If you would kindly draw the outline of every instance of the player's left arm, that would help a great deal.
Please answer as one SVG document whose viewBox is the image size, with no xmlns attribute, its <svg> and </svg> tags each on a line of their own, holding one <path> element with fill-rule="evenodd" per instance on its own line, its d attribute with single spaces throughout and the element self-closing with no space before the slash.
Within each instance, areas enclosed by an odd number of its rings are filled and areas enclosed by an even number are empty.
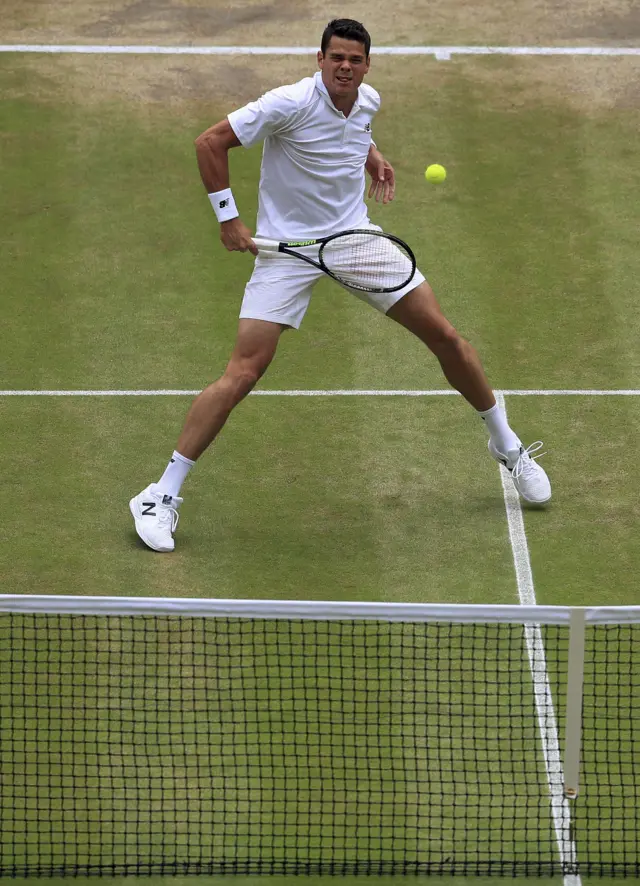
<svg viewBox="0 0 640 886">
<path fill-rule="evenodd" d="M 373 143 L 370 147 L 365 166 L 366 171 L 368 172 L 372 179 L 368 194 L 369 198 L 374 196 L 377 203 L 381 198 L 384 205 L 394 199 L 395 193 L 395 173 L 393 168 Z"/>
</svg>

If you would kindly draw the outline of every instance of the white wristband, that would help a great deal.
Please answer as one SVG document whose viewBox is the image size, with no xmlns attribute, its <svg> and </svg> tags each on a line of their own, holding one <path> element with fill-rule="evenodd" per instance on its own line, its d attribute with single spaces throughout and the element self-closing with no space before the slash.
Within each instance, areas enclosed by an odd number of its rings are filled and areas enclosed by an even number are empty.
<svg viewBox="0 0 640 886">
<path fill-rule="evenodd" d="M 233 195 L 231 189 L 229 188 L 220 191 L 208 194 L 212 206 L 220 223 L 233 219 L 239 216 Z"/>
</svg>

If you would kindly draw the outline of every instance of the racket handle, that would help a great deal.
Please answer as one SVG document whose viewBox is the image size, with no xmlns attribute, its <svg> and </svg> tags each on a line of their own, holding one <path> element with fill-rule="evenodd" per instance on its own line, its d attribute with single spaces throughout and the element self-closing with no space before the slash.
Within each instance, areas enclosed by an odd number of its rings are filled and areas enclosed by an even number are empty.
<svg viewBox="0 0 640 886">
<path fill-rule="evenodd" d="M 278 252 L 279 242 L 274 240 L 256 237 L 252 237 L 253 242 L 257 247 L 259 251 L 268 252 Z"/>
</svg>

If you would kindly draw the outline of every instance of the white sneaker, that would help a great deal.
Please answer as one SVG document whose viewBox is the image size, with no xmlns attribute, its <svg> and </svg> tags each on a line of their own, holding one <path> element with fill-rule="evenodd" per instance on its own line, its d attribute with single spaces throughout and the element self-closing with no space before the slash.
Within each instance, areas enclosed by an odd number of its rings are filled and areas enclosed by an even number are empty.
<svg viewBox="0 0 640 886">
<path fill-rule="evenodd" d="M 493 458 L 505 466 L 511 475 L 515 486 L 518 492 L 524 500 L 530 503 L 541 504 L 547 502 L 551 499 L 551 487 L 549 479 L 545 471 L 535 460 L 546 453 L 532 457 L 532 453 L 537 451 L 544 445 L 541 441 L 531 444 L 526 450 L 521 446 L 517 449 L 509 450 L 507 454 L 500 453 L 490 439 L 488 445 L 489 451 Z"/>
<path fill-rule="evenodd" d="M 155 491 L 154 483 L 130 500 L 130 510 L 134 518 L 136 531 L 138 535 L 148 547 L 156 551 L 163 552 L 173 551 L 175 546 L 173 536 L 179 521 L 178 509 L 182 502 L 182 498 L 163 495 Z"/>
</svg>

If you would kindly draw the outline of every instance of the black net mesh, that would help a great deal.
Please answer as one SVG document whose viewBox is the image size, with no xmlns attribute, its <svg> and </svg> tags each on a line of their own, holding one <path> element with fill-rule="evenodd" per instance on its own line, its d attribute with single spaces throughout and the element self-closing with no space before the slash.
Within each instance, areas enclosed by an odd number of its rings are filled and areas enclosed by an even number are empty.
<svg viewBox="0 0 640 886">
<path fill-rule="evenodd" d="M 586 638 L 583 701 L 583 721 L 581 791 L 572 807 L 578 856 L 585 859 L 597 874 L 620 870 L 640 877 L 640 625 L 603 625 L 587 630 Z"/>
<path fill-rule="evenodd" d="M 558 834 L 569 833 L 569 808 L 581 872 L 638 874 L 638 735 L 631 731 L 638 718 L 638 628 L 593 629 L 586 680 L 584 790 L 574 805 L 558 804 L 554 818 L 540 727 L 553 732 L 555 719 L 548 694 L 533 685 L 548 674 L 553 698 L 559 698 L 565 677 L 568 631 L 560 627 L 544 627 L 528 648 L 522 625 L 391 623 L 376 621 L 309 621 L 157 616 L 12 615 L 0 616 L 0 875 L 243 873 L 359 873 L 550 874 L 576 870 Z"/>
</svg>

